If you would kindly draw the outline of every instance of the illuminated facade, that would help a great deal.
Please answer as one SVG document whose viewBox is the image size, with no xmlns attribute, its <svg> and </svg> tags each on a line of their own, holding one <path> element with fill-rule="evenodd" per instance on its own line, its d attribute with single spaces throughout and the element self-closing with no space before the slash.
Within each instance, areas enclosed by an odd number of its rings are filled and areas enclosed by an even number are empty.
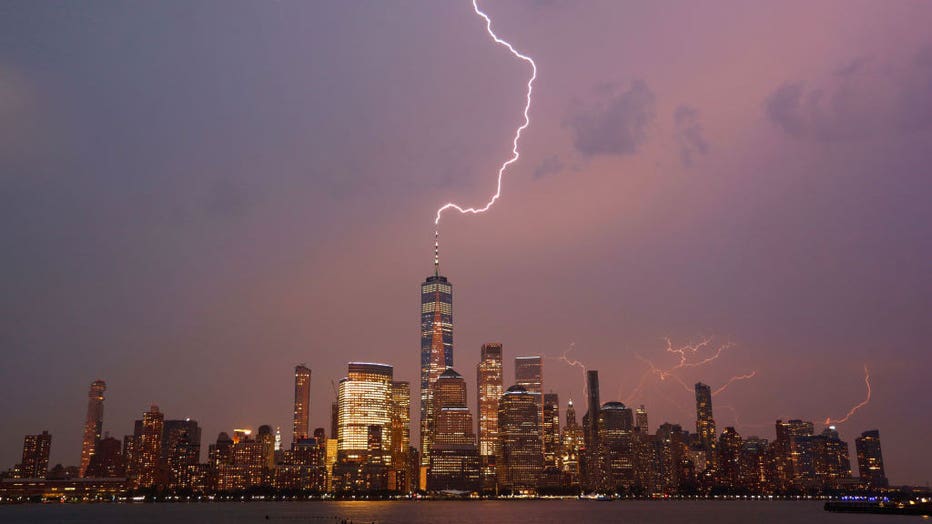
<svg viewBox="0 0 932 524">
<path fill-rule="evenodd" d="M 51 436 L 48 431 L 44 431 L 40 434 L 32 435 L 25 435 L 22 453 L 22 461 L 19 466 L 15 471 L 17 478 L 45 478 L 47 474 L 51 441 Z"/>
<path fill-rule="evenodd" d="M 548 393 L 543 395 L 543 415 L 542 434 L 544 461 L 544 467 L 556 467 L 559 465 L 561 444 L 560 433 L 560 422 L 559 399 L 557 393 Z"/>
<path fill-rule="evenodd" d="M 859 476 L 862 482 L 868 486 L 874 488 L 884 488 L 888 486 L 888 481 L 885 475 L 880 439 L 878 430 L 870 430 L 862 433 L 855 441 L 859 472 Z"/>
<path fill-rule="evenodd" d="M 466 383 L 460 374 L 450 368 L 443 372 L 433 385 L 434 432 L 430 449 L 427 488 L 432 491 L 447 490 L 473 491 L 478 489 L 480 465 L 472 416 L 466 404 L 467 400 Z"/>
<path fill-rule="evenodd" d="M 566 424 L 563 428 L 560 465 L 565 477 L 567 485 L 574 486 L 579 484 L 580 480 L 580 453 L 584 446 L 582 427 L 578 424 L 574 405 L 572 399 L 567 404 L 566 419 Z"/>
<path fill-rule="evenodd" d="M 97 443 L 101 437 L 103 417 L 103 409 L 104 393 L 106 389 L 106 383 L 102 380 L 96 380 L 91 384 L 88 395 L 88 403 L 85 423 L 84 427 L 80 467 L 80 476 L 84 477 Z"/>
<path fill-rule="evenodd" d="M 428 465 L 433 421 L 432 383 L 449 367 L 453 367 L 453 295 L 452 286 L 446 277 L 440 275 L 435 260 L 435 272 L 421 284 L 421 299 L 420 322 L 421 329 L 420 410 L 420 423 L 421 455 L 422 465 Z"/>
<path fill-rule="evenodd" d="M 390 414 L 391 426 L 389 451 L 393 468 L 391 475 L 390 489 L 407 492 L 411 490 L 415 472 L 408 469 L 409 464 L 408 455 L 410 444 L 410 384 L 405 381 L 392 381 L 391 386 L 391 395 Z"/>
<path fill-rule="evenodd" d="M 643 404 L 635 410 L 635 427 L 640 430 L 641 433 L 645 434 L 649 434 L 648 414 Z"/>
<path fill-rule="evenodd" d="M 149 411 L 144 413 L 141 423 L 141 431 L 137 440 L 134 455 L 135 465 L 133 469 L 136 476 L 135 486 L 139 488 L 146 488 L 158 485 L 162 482 L 160 472 L 161 450 L 164 416 L 156 405 L 152 405 Z"/>
<path fill-rule="evenodd" d="M 536 489 L 543 467 L 543 457 L 539 409 L 540 404 L 540 393 L 527 391 L 523 386 L 513 385 L 501 397 L 499 412 L 499 431 L 501 444 L 497 464 L 497 475 L 500 487 L 505 490 L 520 491 L 532 491 Z"/>
<path fill-rule="evenodd" d="M 295 367 L 294 403 L 292 447 L 300 440 L 309 438 L 309 412 L 311 377 L 311 370 L 302 364 Z"/>
<path fill-rule="evenodd" d="M 382 427 L 382 449 L 391 449 L 391 403 L 393 368 L 387 364 L 352 362 L 348 364 L 348 376 L 340 380 L 338 392 L 338 460 L 361 461 L 374 458 L 369 456 L 369 426 L 376 425 Z M 391 463 L 391 456 L 378 458 L 381 463 Z"/>
<path fill-rule="evenodd" d="M 634 424 L 632 411 L 620 402 L 607 402 L 600 408 L 598 423 L 599 457 L 601 464 L 601 472 L 600 487 L 607 490 L 613 490 L 619 486 L 630 487 L 635 483 L 635 462 L 633 442 L 633 430 Z"/>
<path fill-rule="evenodd" d="M 477 366 L 477 391 L 479 452 L 482 457 L 495 456 L 498 444 L 498 405 L 503 392 L 503 376 L 502 343 L 487 343 L 482 346 L 481 350 L 480 361 Z"/>
<path fill-rule="evenodd" d="M 115 478 L 124 477 L 125 473 L 125 464 L 123 455 L 121 451 L 121 444 L 120 440 L 109 436 L 103 438 L 99 441 L 86 472 L 86 477 L 91 478 Z"/>
</svg>

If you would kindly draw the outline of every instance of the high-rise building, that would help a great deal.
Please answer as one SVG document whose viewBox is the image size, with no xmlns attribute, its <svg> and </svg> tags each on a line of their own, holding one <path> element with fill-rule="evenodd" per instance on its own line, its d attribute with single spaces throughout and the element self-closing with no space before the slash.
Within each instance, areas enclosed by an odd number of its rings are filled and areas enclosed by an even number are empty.
<svg viewBox="0 0 932 524">
<path fill-rule="evenodd" d="M 80 476 L 84 477 L 97 443 L 101 437 L 103 417 L 103 409 L 104 393 L 106 389 L 106 383 L 102 380 L 96 380 L 90 385 L 86 417 L 84 428 L 80 467 Z"/>
<path fill-rule="evenodd" d="M 649 434 L 648 418 L 648 414 L 643 404 L 640 407 L 635 410 L 635 427 L 639 429 L 641 433 L 645 434 Z"/>
<path fill-rule="evenodd" d="M 420 413 L 421 457 L 422 465 L 428 465 L 433 419 L 432 383 L 449 367 L 453 367 L 453 287 L 446 277 L 439 274 L 439 260 L 435 252 L 435 263 L 434 274 L 426 278 L 421 285 L 421 308 L 420 312 L 421 342 L 420 396 L 421 400 Z"/>
<path fill-rule="evenodd" d="M 574 405 L 572 400 L 569 400 L 566 413 L 566 424 L 563 430 L 561 451 L 562 453 L 560 462 L 562 470 L 568 486 L 575 486 L 579 484 L 580 480 L 580 453 L 584 446 L 583 433 L 582 427 L 578 424 Z"/>
<path fill-rule="evenodd" d="M 473 424 L 472 416 L 467 406 L 466 384 L 461 375 L 451 368 L 447 368 L 433 384 L 433 394 L 434 432 L 430 450 L 427 488 L 432 491 L 447 490 L 473 491 L 478 488 L 480 465 Z"/>
<path fill-rule="evenodd" d="M 861 436 L 855 439 L 856 450 L 858 462 L 859 475 L 862 482 L 873 488 L 884 488 L 888 486 L 889 482 L 885 475 L 880 439 L 878 430 L 870 430 L 862 433 Z"/>
<path fill-rule="evenodd" d="M 599 412 L 601 408 L 600 399 L 598 370 L 587 370 L 587 412 L 583 418 L 583 426 L 585 451 L 582 455 L 583 462 L 581 470 L 584 476 L 583 482 L 588 489 L 598 488 L 601 481 L 599 450 Z"/>
<path fill-rule="evenodd" d="M 392 469 L 389 488 L 396 491 L 409 492 L 413 487 L 412 483 L 415 477 L 415 472 L 409 470 L 408 451 L 410 447 L 410 384 L 405 381 L 392 381 L 391 386 L 391 397 L 390 412 L 391 428 L 390 439 L 391 445 L 390 449 Z"/>
<path fill-rule="evenodd" d="M 348 375 L 339 381 L 338 400 L 339 404 L 338 421 L 338 461 L 362 462 L 376 458 L 369 456 L 369 426 L 378 425 L 383 428 L 381 436 L 383 449 L 391 449 L 391 402 L 393 370 L 392 366 L 378 363 L 350 362 L 348 366 Z M 386 460 L 378 456 L 380 463 L 390 462 L 390 457 Z"/>
<path fill-rule="evenodd" d="M 477 366 L 477 390 L 479 454 L 484 457 L 495 456 L 498 443 L 498 405 L 503 392 L 503 376 L 502 343 L 488 343 L 481 346 L 480 360 Z"/>
<path fill-rule="evenodd" d="M 163 424 L 161 444 L 160 469 L 165 470 L 168 489 L 182 489 L 190 487 L 190 468 L 199 463 L 201 440 L 201 429 L 196 421 L 189 419 L 164 420 Z"/>
<path fill-rule="evenodd" d="M 99 441 L 86 472 L 86 477 L 101 478 L 112 478 L 123 477 L 125 474 L 125 464 L 123 455 L 121 451 L 121 441 L 112 437 L 106 436 Z"/>
<path fill-rule="evenodd" d="M 25 435 L 22 453 L 22 461 L 15 470 L 16 476 L 20 478 L 46 478 L 47 474 L 51 441 L 51 436 L 48 431 L 44 431 L 40 434 L 32 435 Z"/>
<path fill-rule="evenodd" d="M 164 415 L 160 412 L 158 406 L 152 405 L 148 411 L 144 413 L 141 426 L 141 432 L 137 441 L 138 449 L 134 450 L 135 465 L 134 472 L 136 476 L 135 485 L 140 488 L 148 488 L 160 484 L 162 480 L 160 468 L 161 462 L 161 447 L 163 432 Z"/>
<path fill-rule="evenodd" d="M 635 457 L 633 443 L 634 416 L 631 409 L 620 402 L 607 402 L 601 407 L 598 417 L 599 458 L 601 463 L 601 479 L 598 486 L 604 490 L 612 491 L 621 486 L 629 488 L 635 483 Z"/>
<path fill-rule="evenodd" d="M 768 453 L 768 440 L 754 436 L 750 436 L 743 440 L 740 459 L 740 484 L 745 490 L 759 494 L 772 492 L 772 470 L 770 457 Z"/>
<path fill-rule="evenodd" d="M 501 442 L 497 464 L 497 473 L 499 484 L 502 489 L 521 492 L 535 490 L 542 471 L 543 459 L 539 409 L 540 404 L 539 393 L 529 391 L 523 386 L 515 385 L 508 388 L 501 398 L 499 412 L 499 433 Z"/>
<path fill-rule="evenodd" d="M 542 356 L 519 356 L 515 358 L 515 384 L 522 386 L 530 392 L 535 393 L 542 394 Z"/>
<path fill-rule="evenodd" d="M 741 465 L 741 454 L 743 445 L 743 441 L 739 433 L 732 427 L 726 427 L 719 438 L 717 451 L 719 456 L 718 461 L 717 480 L 719 484 L 729 488 L 736 489 L 741 485 L 740 467 Z"/>
<path fill-rule="evenodd" d="M 555 393 L 548 393 L 543 395 L 543 420 L 542 431 L 544 462 L 544 467 L 556 467 L 559 465 L 561 444 L 560 431 L 559 396 Z"/>
<path fill-rule="evenodd" d="M 292 448 L 299 440 L 309 438 L 309 411 L 311 376 L 311 370 L 302 364 L 295 367 L 294 403 Z"/>
<path fill-rule="evenodd" d="M 696 405 L 697 415 L 696 428 L 699 441 L 706 454 L 706 470 L 711 473 L 714 469 L 716 458 L 716 431 L 715 422 L 713 417 L 711 387 L 700 382 L 695 384 Z"/>
</svg>

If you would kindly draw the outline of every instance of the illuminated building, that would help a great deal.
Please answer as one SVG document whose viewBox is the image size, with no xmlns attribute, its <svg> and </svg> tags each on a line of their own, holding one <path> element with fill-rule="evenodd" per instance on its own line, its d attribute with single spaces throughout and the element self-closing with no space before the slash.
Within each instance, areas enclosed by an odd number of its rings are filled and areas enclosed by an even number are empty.
<svg viewBox="0 0 932 524">
<path fill-rule="evenodd" d="M 80 476 L 84 477 L 97 443 L 101 437 L 103 417 L 103 409 L 104 393 L 106 389 L 106 383 L 102 380 L 96 380 L 91 384 L 88 395 L 88 403 L 85 423 L 84 428 L 80 468 Z"/>
<path fill-rule="evenodd" d="M 115 478 L 124 477 L 125 473 L 125 464 L 123 455 L 121 451 L 121 441 L 112 437 L 107 436 L 99 440 L 85 474 L 89 478 Z"/>
<path fill-rule="evenodd" d="M 501 343 L 487 343 L 482 345 L 480 353 L 480 360 L 477 366 L 478 449 L 480 457 L 480 469 L 481 485 L 484 490 L 490 490 L 494 489 L 496 478 L 495 468 L 499 442 L 498 435 L 498 412 L 499 402 L 503 392 L 503 349 Z"/>
<path fill-rule="evenodd" d="M 601 462 L 601 489 L 610 491 L 622 486 L 629 489 L 634 483 L 634 458 L 633 439 L 632 435 L 634 424 L 632 411 L 620 402 L 606 402 L 600 409 L 598 420 L 599 457 Z"/>
<path fill-rule="evenodd" d="M 560 428 L 559 405 L 559 396 L 555 393 L 548 393 L 543 395 L 543 416 L 542 433 L 544 460 L 544 467 L 558 467 L 560 456 Z"/>
<path fill-rule="evenodd" d="M 480 466 L 472 416 L 466 404 L 467 397 L 466 384 L 461 375 L 451 368 L 447 368 L 433 384 L 433 394 L 434 432 L 430 450 L 427 489 L 431 491 L 451 490 L 474 491 L 478 488 Z"/>
<path fill-rule="evenodd" d="M 382 450 L 377 458 L 369 453 L 369 426 L 377 425 L 382 428 L 381 437 L 382 449 L 391 449 L 391 403 L 393 368 L 387 364 L 352 362 L 348 364 L 348 376 L 340 380 L 338 392 L 339 411 L 338 416 L 338 462 L 350 461 L 355 462 L 376 461 L 381 464 L 391 464 L 390 454 L 382 458 Z"/>
<path fill-rule="evenodd" d="M 540 404 L 539 393 L 529 391 L 523 386 L 515 385 L 508 388 L 501 398 L 499 412 L 499 425 L 500 447 L 497 463 L 497 475 L 501 489 L 521 492 L 532 491 L 536 488 L 543 467 L 543 457 L 539 409 Z"/>
<path fill-rule="evenodd" d="M 716 458 L 716 431 L 715 422 L 713 417 L 711 388 L 707 385 L 700 383 L 695 384 L 696 406 L 697 413 L 696 430 L 699 441 L 706 454 L 706 459 L 705 470 L 710 473 L 714 471 Z"/>
<path fill-rule="evenodd" d="M 718 468 L 716 472 L 718 484 L 725 487 L 733 489 L 737 489 L 741 485 L 740 468 L 740 461 L 743 442 L 741 437 L 734 427 L 726 427 L 720 436 L 717 449 L 718 457 Z"/>
<path fill-rule="evenodd" d="M 652 467 L 653 481 L 650 486 L 653 492 L 670 495 L 683 492 L 691 492 L 690 488 L 694 481 L 693 461 L 689 457 L 687 441 L 690 436 L 677 424 L 665 423 L 658 427 L 653 443 L 655 448 Z"/>
<path fill-rule="evenodd" d="M 649 434 L 648 418 L 648 414 L 643 404 L 640 407 L 635 410 L 635 428 L 639 429 L 643 434 Z"/>
<path fill-rule="evenodd" d="M 580 455 L 581 451 L 584 446 L 583 435 L 583 431 L 577 422 L 575 408 L 571 399 L 568 403 L 566 414 L 566 424 L 563 428 L 560 465 L 563 472 L 566 484 L 570 486 L 575 486 L 579 484 L 580 480 Z"/>
<path fill-rule="evenodd" d="M 750 436 L 744 440 L 741 450 L 740 461 L 740 485 L 748 492 L 761 494 L 773 492 L 771 479 L 772 471 L 772 463 L 768 450 L 768 441 L 755 436 Z"/>
<path fill-rule="evenodd" d="M 51 440 L 51 436 L 48 431 L 44 431 L 40 434 L 32 435 L 25 435 L 22 452 L 22 461 L 15 470 L 15 477 L 22 479 L 44 479 L 47 475 Z"/>
<path fill-rule="evenodd" d="M 293 428 L 292 447 L 298 440 L 309 438 L 309 412 L 311 377 L 311 370 L 302 364 L 295 367 L 294 403 L 293 422 Z"/>
<path fill-rule="evenodd" d="M 776 439 L 771 445 L 774 462 L 774 478 L 777 490 L 787 490 L 799 484 L 799 480 L 804 476 L 804 472 L 812 468 L 808 465 L 810 457 L 807 446 L 800 447 L 800 438 L 812 436 L 814 427 L 812 422 L 795 419 L 787 421 L 777 420 L 775 425 L 776 433 Z"/>
<path fill-rule="evenodd" d="M 515 358 L 515 384 L 522 386 L 530 392 L 542 394 L 542 357 L 538 356 L 519 356 Z"/>
<path fill-rule="evenodd" d="M 449 367 L 453 367 L 453 321 L 452 286 L 446 277 L 439 275 L 439 262 L 435 256 L 435 268 L 434 275 L 428 277 L 421 285 L 421 365 L 420 382 L 421 410 L 420 417 L 421 435 L 422 465 L 429 464 L 429 452 L 432 434 L 433 414 L 432 383 Z"/>
<path fill-rule="evenodd" d="M 862 433 L 861 436 L 855 439 L 855 443 L 858 462 L 859 476 L 862 482 L 871 488 L 886 488 L 889 484 L 885 474 L 880 439 L 878 430 L 870 430 Z"/>
<path fill-rule="evenodd" d="M 406 492 L 411 491 L 413 487 L 412 483 L 415 477 L 415 472 L 409 469 L 408 451 L 410 447 L 410 384 L 405 381 L 392 381 L 391 388 L 390 418 L 391 422 L 390 439 L 390 451 L 392 468 L 390 472 L 389 489 Z"/>
<path fill-rule="evenodd" d="M 194 422 L 192 421 L 166 421 L 163 434 L 169 438 L 163 438 L 163 454 L 166 455 L 165 466 L 167 473 L 167 488 L 174 490 L 189 489 L 193 488 L 192 475 L 198 463 L 200 451 L 200 429 L 195 422 L 193 426 L 179 424 L 175 424 L 169 429 L 168 422 Z"/>
<path fill-rule="evenodd" d="M 495 456 L 498 442 L 498 405 L 503 392 L 503 376 L 502 343 L 488 343 L 481 346 L 480 361 L 477 366 L 477 391 L 479 452 L 482 457 Z"/>
<path fill-rule="evenodd" d="M 148 411 L 144 413 L 141 423 L 141 430 L 134 449 L 135 465 L 133 469 L 136 476 L 135 486 L 139 488 L 147 488 L 161 484 L 162 479 L 160 468 L 161 462 L 161 449 L 164 417 L 156 405 L 152 405 Z"/>
</svg>

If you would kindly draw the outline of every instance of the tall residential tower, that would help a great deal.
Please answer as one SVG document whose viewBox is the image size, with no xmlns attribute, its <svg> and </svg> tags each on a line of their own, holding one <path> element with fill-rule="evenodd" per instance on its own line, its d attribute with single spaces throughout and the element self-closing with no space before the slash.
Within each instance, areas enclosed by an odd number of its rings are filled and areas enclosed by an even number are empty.
<svg viewBox="0 0 932 524">
<path fill-rule="evenodd" d="M 106 389 L 106 383 L 102 380 L 96 380 L 91 384 L 88 395 L 88 402 L 85 425 L 84 427 L 82 448 L 80 464 L 80 476 L 84 477 L 94 451 L 97 444 L 101 437 L 103 417 L 103 410 L 104 392 Z"/>
<path fill-rule="evenodd" d="M 309 438 L 309 410 L 311 375 L 311 370 L 302 364 L 295 367 L 294 405 L 292 449 L 300 440 Z"/>
</svg>

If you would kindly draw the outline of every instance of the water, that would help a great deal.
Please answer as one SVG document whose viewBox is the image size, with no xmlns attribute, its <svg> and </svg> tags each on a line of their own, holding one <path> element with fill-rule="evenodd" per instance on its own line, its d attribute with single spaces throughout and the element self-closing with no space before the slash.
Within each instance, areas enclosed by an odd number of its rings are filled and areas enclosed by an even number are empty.
<svg viewBox="0 0 932 524">
<path fill-rule="evenodd" d="M 0 506 L 0 523 L 168 523 L 172 524 L 205 523 L 257 523 L 262 522 L 340 524 L 344 519 L 355 524 L 370 523 L 397 523 L 488 524 L 502 522 L 573 524 L 608 522 L 655 523 L 671 524 L 686 523 L 702 524 L 819 522 L 853 524 L 879 523 L 894 524 L 907 521 L 923 521 L 918 517 L 827 513 L 823 510 L 823 502 L 747 501 L 622 501 L 611 502 L 564 500 L 539 500 L 535 501 L 433 501 L 427 502 L 395 501 L 385 502 L 351 501 L 143 504 L 95 504 L 75 505 L 61 504 Z"/>
</svg>

